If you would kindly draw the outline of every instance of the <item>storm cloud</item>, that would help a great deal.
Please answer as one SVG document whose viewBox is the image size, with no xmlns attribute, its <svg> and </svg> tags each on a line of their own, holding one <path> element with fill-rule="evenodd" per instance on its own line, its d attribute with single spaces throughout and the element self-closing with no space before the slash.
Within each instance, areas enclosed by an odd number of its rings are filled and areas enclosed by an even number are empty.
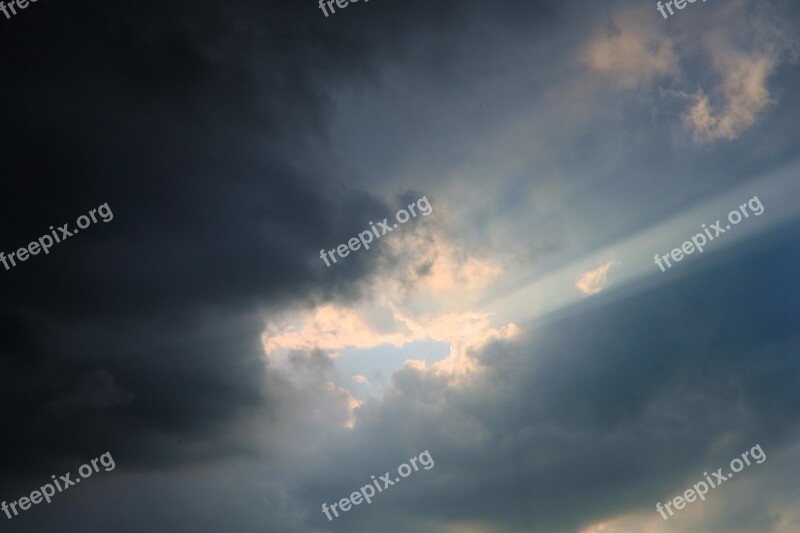
<svg viewBox="0 0 800 533">
<path fill-rule="evenodd" d="M 781 181 L 768 178 L 796 164 L 798 9 L 787 1 L 764 6 L 748 1 L 700 4 L 665 22 L 652 6 L 627 1 L 574 5 L 550 1 L 489 3 L 375 0 L 325 19 L 314 2 L 172 2 L 157 5 L 43 2 L 2 23 L 4 96 L 2 103 L 0 249 L 8 254 L 106 202 L 114 216 L 7 270 L 0 268 L 0 392 L 6 436 L 0 458 L 2 500 L 12 501 L 109 450 L 117 469 L 96 474 L 47 505 L 38 505 L 3 523 L 10 531 L 176 531 L 595 532 L 604 524 L 617 530 L 778 532 L 796 528 L 798 433 L 798 216 Z M 646 232 L 679 243 L 665 222 L 708 204 L 731 190 L 757 186 L 766 211 L 738 237 L 663 274 L 646 254 L 630 263 L 624 244 Z M 769 458 L 714 492 L 702 508 L 662 521 L 654 507 L 758 442 Z M 410 476 L 388 493 L 328 523 L 319 506 L 336 501 L 424 450 L 430 450 L 437 468 Z M 435 210 L 330 269 L 318 256 L 425 195 Z M 486 304 L 524 289 L 535 295 L 524 313 L 491 314 Z"/>
</svg>

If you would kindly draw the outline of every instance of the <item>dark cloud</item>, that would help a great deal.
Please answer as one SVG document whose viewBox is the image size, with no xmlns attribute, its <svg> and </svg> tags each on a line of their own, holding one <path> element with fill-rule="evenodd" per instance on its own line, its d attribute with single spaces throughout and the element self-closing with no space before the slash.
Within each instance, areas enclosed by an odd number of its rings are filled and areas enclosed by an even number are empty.
<svg viewBox="0 0 800 533">
<path fill-rule="evenodd" d="M 332 298 L 353 300 L 377 263 L 358 255 L 339 268 L 325 270 L 317 252 L 364 228 L 364 222 L 388 211 L 380 200 L 348 186 L 346 174 L 332 166 L 317 166 L 328 146 L 325 127 L 333 86 L 370 77 L 377 52 L 364 41 L 378 35 L 356 18 L 325 22 L 312 4 L 178 2 L 145 8 L 89 2 L 72 6 L 41 2 L 3 25 L 0 43 L 15 51 L 3 63 L 8 105 L 0 106 L 2 171 L 7 181 L 0 218 L 1 249 L 8 254 L 67 222 L 73 230 L 77 217 L 106 202 L 115 216 L 109 223 L 98 223 L 6 272 L 1 281 L 3 400 L 9 407 L 4 419 L 21 437 L 7 441 L 1 464 L 11 485 L 17 472 L 47 471 L 106 445 L 125 455 L 124 464 L 153 466 L 190 461 L 247 448 L 222 435 L 246 413 L 261 412 L 274 418 L 285 383 L 265 368 L 259 339 L 264 310 Z M 397 28 L 384 37 L 378 47 L 386 55 L 412 39 Z M 178 440 L 201 443 L 191 455 L 175 450 Z M 451 26 L 443 7 L 429 30 Z"/>
<path fill-rule="evenodd" d="M 2 497 L 9 501 L 109 450 L 118 467 L 3 525 L 18 531 L 442 531 L 444 523 L 484 524 L 494 531 L 570 531 L 597 519 L 649 506 L 689 474 L 717 463 L 758 441 L 771 454 L 797 439 L 797 285 L 794 280 L 800 258 L 795 226 L 761 243 L 748 242 L 749 254 L 718 252 L 718 265 L 671 284 L 612 301 L 543 325 L 516 342 L 497 342 L 476 355 L 486 368 L 474 381 L 454 388 L 444 377 L 406 367 L 394 374 L 387 396 L 363 403 L 356 428 L 342 428 L 351 412 L 332 354 L 317 350 L 290 353 L 285 368 L 265 359 L 260 339 L 266 316 L 324 301 L 356 302 L 375 278 L 392 275 L 392 255 L 377 248 L 326 270 L 318 254 L 427 192 L 412 182 L 380 199 L 368 184 L 387 184 L 393 170 L 460 159 L 485 126 L 515 117 L 524 94 L 549 94 L 551 80 L 574 68 L 575 53 L 601 7 L 586 8 L 563 32 L 572 8 L 553 1 L 488 3 L 373 0 L 324 19 L 314 2 L 191 2 L 178 0 L 154 5 L 39 2 L 9 21 L 0 17 L 4 88 L 0 114 L 0 171 L 5 178 L 0 213 L 0 249 L 7 254 L 106 202 L 115 216 L 0 274 L 0 402 L 3 406 Z M 655 167 L 696 181 L 686 168 L 714 168 L 706 190 L 740 181 L 751 173 L 776 167 L 790 159 L 797 95 L 787 94 L 785 108 L 751 132 L 752 160 L 739 172 L 741 145 L 712 148 L 709 160 L 690 155 L 671 166 L 676 153 L 660 148 L 672 132 L 659 133 L 627 160 L 631 177 Z M 393 67 L 409 67 L 408 87 L 433 84 L 429 92 L 403 96 L 429 124 L 411 121 L 381 136 L 372 129 L 388 116 L 355 118 L 351 135 L 371 137 L 360 147 L 375 176 L 356 173 L 330 128 L 342 90 L 381 87 L 380 75 Z M 640 135 L 635 128 L 608 142 L 607 118 L 645 123 L 651 104 L 618 95 L 564 156 L 560 148 L 570 133 L 551 123 L 552 137 L 537 142 L 563 157 L 565 168 L 603 183 L 621 168 L 596 162 Z M 331 525 L 317 509 L 428 448 L 437 464 Z M 625 177 L 606 195 L 639 199 L 604 236 L 668 212 L 681 200 L 664 201 L 666 182 L 651 191 Z M 484 85 L 486 71 L 496 63 L 513 64 L 522 57 L 525 70 L 541 74 L 520 85 Z M 564 249 L 562 219 L 542 213 L 549 235 L 518 245 L 535 256 Z M 524 211 L 529 175 L 500 184 L 510 212 Z M 589 220 L 606 207 L 594 190 L 573 205 Z M 771 526 L 767 501 L 753 509 L 752 525 Z M 481 234 L 492 213 L 486 210 L 467 231 Z M 792 86 L 796 71 L 779 70 L 782 86 Z M 621 31 L 611 18 L 602 25 L 612 38 Z M 444 182 L 432 171 L 431 184 Z"/>
<path fill-rule="evenodd" d="M 68 221 L 74 230 L 76 218 L 106 201 L 115 218 L 97 224 L 2 274 L 2 399 L 9 407 L 3 421 L 21 437 L 7 440 L 1 464 L 9 484 L 17 472 L 45 471 L 106 446 L 118 451 L 129 466 L 179 463 L 246 449 L 223 435 L 244 413 L 256 411 L 274 417 L 276 385 L 264 366 L 259 338 L 264 319 L 256 313 L 293 301 L 355 297 L 355 281 L 369 273 L 369 262 L 356 258 L 335 271 L 323 271 L 317 251 L 360 229 L 365 218 L 383 211 L 382 203 L 365 194 L 349 191 L 340 177 L 305 166 L 302 154 L 323 142 L 326 94 L 318 78 L 331 82 L 367 60 L 330 32 L 318 31 L 318 21 L 298 5 L 180 3 L 142 8 L 93 2 L 74 6 L 40 3 L 4 25 L 2 43 L 17 50 L 4 64 L 5 94 L 14 104 L 2 106 L 2 171 L 7 180 L 0 218 L 0 239 L 7 254 Z M 193 454 L 176 451 L 176 440 L 198 444 Z"/>
</svg>

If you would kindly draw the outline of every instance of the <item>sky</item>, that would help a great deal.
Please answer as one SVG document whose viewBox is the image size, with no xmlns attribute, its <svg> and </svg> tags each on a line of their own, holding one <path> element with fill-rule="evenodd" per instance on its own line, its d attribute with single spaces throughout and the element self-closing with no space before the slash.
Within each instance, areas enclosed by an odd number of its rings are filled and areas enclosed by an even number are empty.
<svg viewBox="0 0 800 533">
<path fill-rule="evenodd" d="M 324 11 L 311 0 L 284 2 L 170 0 L 156 4 L 41 0 L 0 19 L 2 56 L 0 252 L 0 399 L 3 427 L 0 492 L 2 530 L 12 532 L 545 533 L 790 533 L 800 531 L 800 140 L 800 6 L 789 0 L 712 0 L 691 3 L 665 19 L 651 0 L 568 1 L 366 0 Z M 684 508 L 674 499 L 756 448 L 765 454 Z M 413 457 L 426 466 L 347 511 L 341 500 L 387 473 L 389 482 Z M 69 471 L 78 483 L 25 510 L 20 500 Z M 84 477 L 78 468 L 105 454 L 114 458 Z M 329 519 L 324 507 L 339 503 L 339 516 Z M 395 214 L 417 208 L 405 222 Z"/>
</svg>

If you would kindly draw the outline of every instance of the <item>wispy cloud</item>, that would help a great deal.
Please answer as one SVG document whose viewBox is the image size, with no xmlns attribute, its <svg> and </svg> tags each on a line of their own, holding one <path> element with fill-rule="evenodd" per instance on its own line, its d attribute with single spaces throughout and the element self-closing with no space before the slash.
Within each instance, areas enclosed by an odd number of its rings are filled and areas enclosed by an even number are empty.
<svg viewBox="0 0 800 533">
<path fill-rule="evenodd" d="M 623 89 L 631 89 L 662 76 L 676 73 L 678 69 L 678 60 L 672 41 L 647 20 L 651 19 L 642 14 L 640 9 L 632 9 L 622 13 L 609 23 L 604 32 L 593 39 L 585 50 L 583 60 L 592 70 L 603 75 L 617 87 Z"/>
<path fill-rule="evenodd" d="M 704 40 L 704 45 L 710 56 L 710 67 L 721 79 L 717 87 L 710 87 L 708 92 L 701 89 L 689 97 L 694 103 L 683 116 L 684 123 L 694 134 L 698 140 L 732 140 L 756 122 L 759 114 L 772 102 L 767 84 L 768 79 L 785 59 L 793 60 L 796 56 L 798 41 L 776 21 L 772 20 L 768 11 L 758 12 L 752 15 L 746 11 L 744 3 L 735 3 L 724 13 L 730 24 L 709 33 Z M 716 105 L 712 102 L 715 98 L 719 101 Z M 748 18 L 753 20 L 745 23 Z"/>
</svg>

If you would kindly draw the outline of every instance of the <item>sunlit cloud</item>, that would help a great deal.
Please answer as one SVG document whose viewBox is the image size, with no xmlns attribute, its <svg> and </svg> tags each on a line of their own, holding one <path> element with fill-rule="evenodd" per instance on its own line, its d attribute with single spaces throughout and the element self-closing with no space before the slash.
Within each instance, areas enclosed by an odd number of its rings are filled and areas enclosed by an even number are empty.
<svg viewBox="0 0 800 533">
<path fill-rule="evenodd" d="M 613 22 L 609 23 L 604 32 L 593 39 L 585 50 L 583 60 L 592 70 L 602 75 L 618 88 L 628 90 L 663 76 L 674 74 L 678 71 L 678 60 L 672 41 L 661 32 L 641 9 L 630 9 L 612 17 Z"/>
<path fill-rule="evenodd" d="M 652 15 L 636 7 L 612 15 L 611 22 L 590 41 L 583 53 L 583 62 L 590 70 L 603 76 L 607 83 L 622 91 L 629 91 L 657 81 L 663 83 L 662 92 L 690 101 L 681 117 L 682 122 L 698 141 L 732 140 L 757 122 L 759 115 L 774 101 L 768 88 L 768 80 L 780 64 L 786 61 L 796 61 L 800 47 L 791 30 L 766 8 L 753 12 L 746 2 L 732 2 L 716 15 L 725 22 L 709 32 L 690 49 L 678 45 L 681 39 L 668 37 L 653 21 Z M 696 58 L 698 48 L 703 50 L 703 67 L 699 72 L 714 72 L 714 76 L 707 79 L 692 77 L 690 65 Z M 671 84 L 683 85 L 686 90 L 673 90 Z"/>
<path fill-rule="evenodd" d="M 718 69 L 724 78 L 718 90 L 724 103 L 715 109 L 710 102 L 709 97 L 701 90 L 688 97 L 695 102 L 683 115 L 683 121 L 699 140 L 733 140 L 743 131 L 755 123 L 757 116 L 771 101 L 766 84 L 767 79 L 776 67 L 776 58 L 765 55 L 750 55 L 729 51 L 717 59 Z"/>
<path fill-rule="evenodd" d="M 608 285 L 607 275 L 610 268 L 617 263 L 613 261 L 609 261 L 599 266 L 595 269 L 584 273 L 576 280 L 575 288 L 585 295 L 592 295 L 600 292 L 605 289 Z"/>
<path fill-rule="evenodd" d="M 796 60 L 798 43 L 784 23 L 776 19 L 767 8 L 751 14 L 743 2 L 733 2 L 724 12 L 725 19 L 729 22 L 708 33 L 703 39 L 703 43 L 710 57 L 710 67 L 721 79 L 718 86 L 697 90 L 695 94 L 686 96 L 694 102 L 683 116 L 684 123 L 699 140 L 731 140 L 756 122 L 758 115 L 772 102 L 767 85 L 768 79 L 784 59 Z M 715 105 L 711 102 L 715 99 L 720 101 Z"/>
<path fill-rule="evenodd" d="M 316 348 L 329 351 L 337 351 L 347 347 L 358 348 L 369 348 L 386 344 L 398 347 L 413 341 L 414 337 L 404 332 L 381 332 L 376 325 L 371 323 L 366 315 L 354 309 L 342 307 L 332 304 L 327 304 L 302 314 L 287 324 L 271 325 L 262 337 L 265 349 L 268 354 L 280 349 L 291 350 L 310 350 Z"/>
<path fill-rule="evenodd" d="M 302 310 L 283 318 L 271 319 L 262 335 L 264 350 L 274 364 L 281 367 L 288 352 L 295 350 L 304 351 L 323 350 L 335 358 L 345 349 L 366 350 L 382 346 L 401 348 L 413 342 L 444 342 L 450 346 L 448 357 L 431 365 L 431 371 L 457 378 L 477 370 L 476 361 L 469 355 L 492 339 L 508 339 L 517 334 L 515 324 L 492 325 L 490 313 L 469 309 L 500 274 L 499 266 L 471 255 L 466 248 L 446 241 L 436 234 L 410 234 L 389 244 L 391 256 L 400 258 L 394 266 L 395 274 L 376 280 L 363 299 L 356 305 L 351 307 L 344 304 L 326 303 L 309 310 Z M 368 383 L 366 376 L 357 373 L 352 379 L 355 383 Z"/>
</svg>

